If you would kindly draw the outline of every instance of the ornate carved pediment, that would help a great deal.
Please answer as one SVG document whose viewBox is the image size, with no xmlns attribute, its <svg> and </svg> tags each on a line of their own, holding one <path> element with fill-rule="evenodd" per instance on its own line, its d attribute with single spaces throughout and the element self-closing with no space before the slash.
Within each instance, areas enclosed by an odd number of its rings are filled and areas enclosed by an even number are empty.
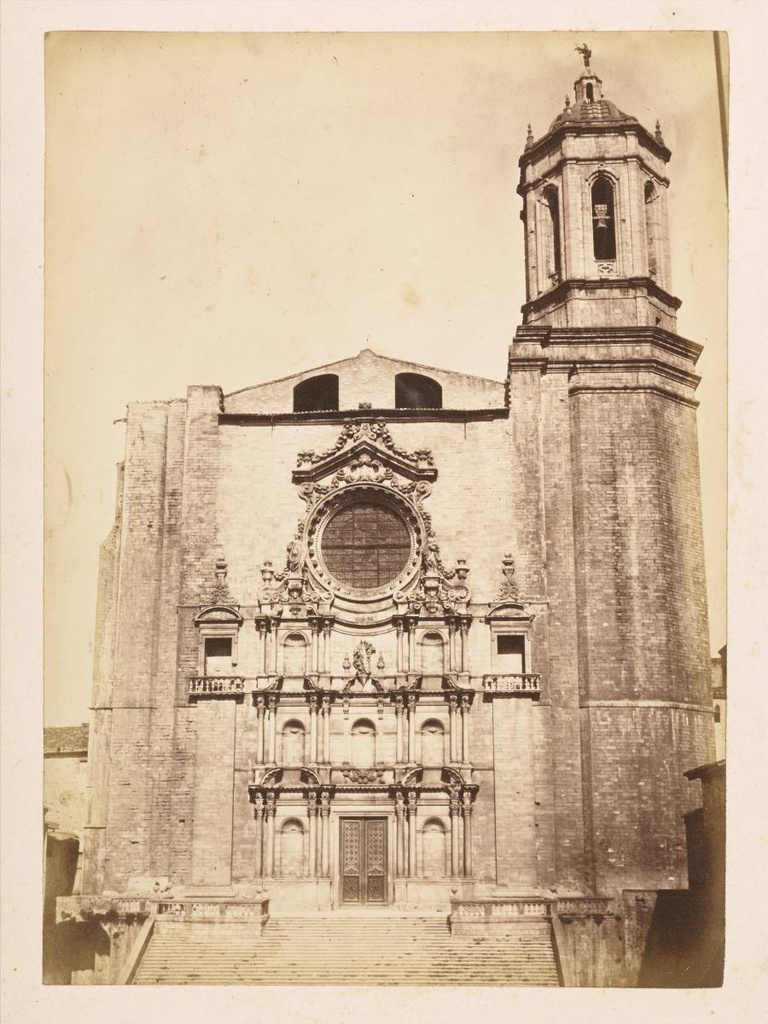
<svg viewBox="0 0 768 1024">
<path fill-rule="evenodd" d="M 384 421 L 364 422 L 350 422 L 345 423 L 335 444 L 324 452 L 303 451 L 298 454 L 297 467 L 293 474 L 294 483 L 319 480 L 331 475 L 353 462 L 360 461 L 365 465 L 378 461 L 412 480 L 422 479 L 432 481 L 437 477 L 431 452 L 425 448 L 410 452 L 396 445 Z"/>
</svg>

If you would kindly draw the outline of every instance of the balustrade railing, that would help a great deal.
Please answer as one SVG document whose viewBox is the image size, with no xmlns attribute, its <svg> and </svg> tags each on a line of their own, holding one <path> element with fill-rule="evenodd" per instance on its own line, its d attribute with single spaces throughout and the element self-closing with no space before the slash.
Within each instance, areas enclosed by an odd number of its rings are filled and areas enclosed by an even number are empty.
<svg viewBox="0 0 768 1024">
<path fill-rule="evenodd" d="M 189 696 L 197 696 L 243 694 L 245 690 L 245 677 L 239 676 L 202 676 L 191 678 L 189 682 Z"/>
<path fill-rule="evenodd" d="M 483 676 L 483 690 L 487 692 L 517 692 L 540 693 L 540 674 L 522 673 L 520 674 L 496 674 Z"/>
</svg>

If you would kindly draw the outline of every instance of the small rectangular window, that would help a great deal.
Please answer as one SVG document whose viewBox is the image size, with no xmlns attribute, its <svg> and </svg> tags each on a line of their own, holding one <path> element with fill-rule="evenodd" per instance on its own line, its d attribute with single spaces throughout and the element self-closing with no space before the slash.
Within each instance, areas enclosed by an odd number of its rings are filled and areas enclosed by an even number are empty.
<svg viewBox="0 0 768 1024">
<path fill-rule="evenodd" d="M 232 671 L 232 638 L 209 637 L 205 639 L 205 676 L 229 675 Z"/>
<path fill-rule="evenodd" d="M 513 674 L 525 672 L 525 636 L 503 634 L 496 637 L 497 671 Z"/>
</svg>

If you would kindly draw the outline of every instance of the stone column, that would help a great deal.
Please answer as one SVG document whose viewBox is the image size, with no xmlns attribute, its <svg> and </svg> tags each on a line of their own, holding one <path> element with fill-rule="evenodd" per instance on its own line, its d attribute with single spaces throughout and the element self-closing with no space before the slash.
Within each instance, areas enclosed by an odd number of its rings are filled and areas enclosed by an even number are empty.
<svg viewBox="0 0 768 1024">
<path fill-rule="evenodd" d="M 255 852 L 256 858 L 255 873 L 258 878 L 264 874 L 263 845 L 263 797 L 257 796 L 254 808 L 254 817 L 256 824 L 256 831 Z"/>
<path fill-rule="evenodd" d="M 450 694 L 448 698 L 449 706 L 449 727 L 450 759 L 451 763 L 455 763 L 459 760 L 457 751 L 458 743 L 457 715 L 458 701 L 458 696 L 455 694 Z"/>
<path fill-rule="evenodd" d="M 408 671 L 412 673 L 416 671 L 416 660 L 415 637 L 415 629 L 409 629 L 408 634 Z"/>
<path fill-rule="evenodd" d="M 396 673 L 400 675 L 403 671 L 403 624 L 401 620 L 398 620 L 396 624 Z"/>
<path fill-rule="evenodd" d="M 263 764 L 265 759 L 265 723 L 264 719 L 265 713 L 265 699 L 260 696 L 256 698 L 257 720 L 256 759 L 258 763 Z"/>
<path fill-rule="evenodd" d="M 330 873 L 330 792 L 324 791 L 321 795 L 321 801 L 320 810 L 322 825 L 322 860 L 321 867 L 322 875 L 327 877 Z"/>
<path fill-rule="evenodd" d="M 469 697 L 465 695 L 461 697 L 462 736 L 462 762 L 466 764 L 470 762 L 469 740 L 470 702 Z"/>
<path fill-rule="evenodd" d="M 331 759 L 330 740 L 330 723 L 331 701 L 330 696 L 323 696 L 322 701 L 323 735 L 323 754 L 322 759 L 324 764 L 329 764 Z"/>
<path fill-rule="evenodd" d="M 278 642 L 277 631 L 271 633 L 271 646 L 272 650 L 271 652 L 272 674 L 277 675 L 278 673 Z"/>
<path fill-rule="evenodd" d="M 332 629 L 332 622 L 324 620 L 323 627 L 323 638 L 322 671 L 327 674 L 330 673 L 330 644 Z"/>
<path fill-rule="evenodd" d="M 403 717 L 404 701 L 402 696 L 396 696 L 395 701 L 396 727 L 396 763 L 403 763 Z"/>
<path fill-rule="evenodd" d="M 407 699 L 408 707 L 408 741 L 407 760 L 409 764 L 415 761 L 416 748 L 415 737 L 415 711 L 416 699 L 415 695 L 409 695 Z"/>
<path fill-rule="evenodd" d="M 453 672 L 455 665 L 455 652 L 454 648 L 455 626 L 452 620 L 448 622 L 448 642 L 447 646 L 448 662 L 446 669 L 449 672 Z"/>
<path fill-rule="evenodd" d="M 318 760 L 318 723 L 317 719 L 318 707 L 318 697 L 312 694 L 309 699 L 310 733 L 310 764 L 316 764 Z"/>
<path fill-rule="evenodd" d="M 265 853 L 264 861 L 265 865 L 265 875 L 269 877 L 274 877 L 274 855 L 275 829 L 276 795 L 273 791 L 266 794 L 265 817 L 265 841 L 264 845 Z"/>
<path fill-rule="evenodd" d="M 310 671 L 313 675 L 319 672 L 320 658 L 320 636 L 322 628 L 321 621 L 317 620 L 313 620 L 311 624 L 312 638 L 312 642 L 310 660 Z"/>
<path fill-rule="evenodd" d="M 449 793 L 449 807 L 451 831 L 451 876 L 456 877 L 460 875 L 459 862 L 459 838 L 460 816 L 461 810 L 458 792 L 454 790 Z"/>
<path fill-rule="evenodd" d="M 259 661 L 261 669 L 261 674 L 267 675 L 267 626 L 266 621 L 261 620 L 258 625 L 259 636 L 260 640 L 260 656 Z"/>
<path fill-rule="evenodd" d="M 276 759 L 276 712 L 277 700 L 276 696 L 272 695 L 267 698 L 268 710 L 267 741 L 267 763 L 274 764 Z"/>
<path fill-rule="evenodd" d="M 464 841 L 463 860 L 464 858 L 463 872 L 466 877 L 471 877 L 473 869 L 472 866 L 472 836 L 471 825 L 472 803 L 471 793 L 465 791 L 462 795 L 462 810 L 464 829 Z"/>
<path fill-rule="evenodd" d="M 468 646 L 467 642 L 468 634 L 468 623 L 463 620 L 460 623 L 460 671 L 465 674 L 468 670 L 468 663 L 467 650 Z"/>
<path fill-rule="evenodd" d="M 318 816 L 317 795 L 314 790 L 310 790 L 307 794 L 308 806 L 307 804 L 308 818 L 308 855 L 307 874 L 313 876 L 317 874 L 317 828 Z"/>
<path fill-rule="evenodd" d="M 404 869 L 405 815 L 405 804 L 402 792 L 397 792 L 395 799 L 396 829 L 396 877 L 403 877 Z"/>
<path fill-rule="evenodd" d="M 407 794 L 408 830 L 408 875 L 412 877 L 416 875 L 416 850 L 417 828 L 416 814 L 417 810 L 417 796 L 416 792 L 412 791 Z"/>
</svg>

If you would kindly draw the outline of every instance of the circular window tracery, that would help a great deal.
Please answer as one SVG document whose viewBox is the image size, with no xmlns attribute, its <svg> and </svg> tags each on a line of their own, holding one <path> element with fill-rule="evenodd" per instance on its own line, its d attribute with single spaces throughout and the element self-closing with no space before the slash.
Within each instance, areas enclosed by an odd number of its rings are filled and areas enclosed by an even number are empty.
<svg viewBox="0 0 768 1024">
<path fill-rule="evenodd" d="M 412 579 L 421 563 L 424 527 L 416 510 L 409 502 L 387 488 L 367 484 L 356 484 L 328 496 L 316 509 L 308 524 L 307 533 L 309 563 L 313 574 L 319 583 L 333 592 L 339 599 L 351 601 L 351 609 L 357 602 L 368 606 L 384 598 L 388 599 Z"/>
<path fill-rule="evenodd" d="M 322 556 L 329 571 L 337 579 L 354 589 L 375 590 L 395 581 L 408 563 L 411 552 L 411 539 L 407 526 L 394 510 L 371 502 L 357 502 L 337 511 L 329 521 L 324 531 L 321 546 Z"/>
</svg>

